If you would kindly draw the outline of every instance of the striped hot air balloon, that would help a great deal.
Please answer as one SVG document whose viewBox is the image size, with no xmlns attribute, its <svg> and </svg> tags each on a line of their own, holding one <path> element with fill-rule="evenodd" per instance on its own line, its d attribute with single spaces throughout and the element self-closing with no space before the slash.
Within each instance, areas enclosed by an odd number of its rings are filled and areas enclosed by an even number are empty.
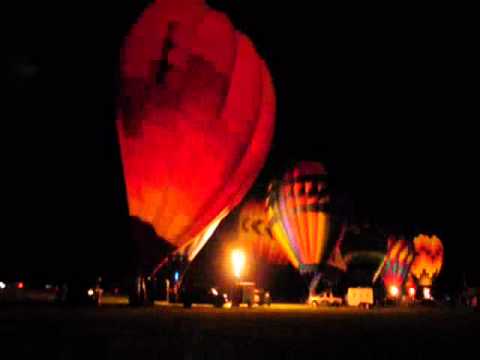
<svg viewBox="0 0 480 360">
<path fill-rule="evenodd" d="M 336 242 L 341 227 L 333 226 L 332 218 L 328 210 L 330 199 L 327 184 L 327 172 L 322 163 L 302 161 L 287 171 L 281 180 L 270 184 L 267 202 L 267 213 L 274 237 L 279 241 L 292 265 L 304 274 L 317 272 L 323 262 L 327 260 Z"/>
<path fill-rule="evenodd" d="M 394 236 L 389 236 L 387 250 L 384 260 L 375 277 L 374 282 L 379 274 L 382 279 L 384 286 L 387 291 L 387 296 L 394 298 L 398 298 L 401 294 L 405 280 L 408 274 L 414 258 L 414 251 L 412 245 L 403 238 L 398 239 Z"/>
</svg>

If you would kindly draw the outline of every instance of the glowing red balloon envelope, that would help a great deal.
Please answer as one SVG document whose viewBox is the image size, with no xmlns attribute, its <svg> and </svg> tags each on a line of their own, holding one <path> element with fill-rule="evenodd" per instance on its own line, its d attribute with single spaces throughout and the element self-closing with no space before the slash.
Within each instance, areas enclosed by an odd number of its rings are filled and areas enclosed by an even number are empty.
<svg viewBox="0 0 480 360">
<path fill-rule="evenodd" d="M 126 38 L 121 71 L 123 84 L 117 125 L 126 183 L 130 214 L 152 224 L 157 234 L 178 248 L 192 259 L 205 243 L 223 218 L 240 201 L 251 186 L 264 163 L 270 146 L 274 125 L 275 97 L 270 75 L 264 62 L 258 55 L 249 39 L 236 31 L 226 16 L 207 7 L 201 0 L 158 0 L 147 8 Z"/>
</svg>

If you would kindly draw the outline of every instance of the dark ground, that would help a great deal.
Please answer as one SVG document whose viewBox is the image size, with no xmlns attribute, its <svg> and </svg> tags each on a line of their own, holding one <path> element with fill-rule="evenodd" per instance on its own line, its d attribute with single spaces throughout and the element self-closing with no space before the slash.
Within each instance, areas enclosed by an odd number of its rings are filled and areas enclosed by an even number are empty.
<svg viewBox="0 0 480 360">
<path fill-rule="evenodd" d="M 361 311 L 344 308 L 336 309 L 311 309 L 298 306 L 277 306 L 271 309 L 229 309 L 195 308 L 188 310 L 182 308 L 162 307 L 139 309 L 117 306 L 105 306 L 98 309 L 20 306 L 11 306 L 0 308 L 0 347 L 3 359 L 19 358 L 78 359 L 98 358 L 109 359 L 245 359 L 253 358 L 276 359 L 323 358 L 386 358 L 419 359 L 439 357 L 444 358 L 448 355 L 475 357 L 480 329 L 480 313 L 446 309 L 378 309 L 371 311 Z"/>
</svg>

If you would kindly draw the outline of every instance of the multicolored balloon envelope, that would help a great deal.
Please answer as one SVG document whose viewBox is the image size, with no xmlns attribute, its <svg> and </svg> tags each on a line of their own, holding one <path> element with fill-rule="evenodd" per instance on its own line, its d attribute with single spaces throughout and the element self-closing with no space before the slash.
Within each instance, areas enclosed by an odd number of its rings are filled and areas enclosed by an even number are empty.
<svg viewBox="0 0 480 360">
<path fill-rule="evenodd" d="M 379 274 L 381 275 L 385 288 L 388 289 L 395 288 L 399 291 L 402 287 L 407 276 L 414 257 L 414 250 L 410 243 L 403 239 L 398 239 L 394 236 L 390 236 L 388 240 L 387 251 L 385 258 L 374 279 L 374 282 Z"/>
<path fill-rule="evenodd" d="M 128 35 L 124 45 L 121 69 L 122 85 L 117 126 L 125 177 L 130 214 L 152 224 L 157 234 L 172 244 L 191 259 L 198 253 L 220 222 L 248 191 L 263 165 L 270 147 L 274 126 L 275 98 L 271 78 L 267 67 L 248 38 L 236 31 L 226 16 L 211 9 L 201 0 L 157 0 L 146 9 Z"/>
<path fill-rule="evenodd" d="M 327 187 L 327 172 L 322 164 L 315 162 L 300 162 L 285 174 L 281 180 L 273 182 L 270 186 L 267 201 L 268 218 L 274 236 L 280 243 L 292 264 L 303 273 L 313 273 L 317 271 L 323 260 L 327 259 L 335 244 L 338 237 L 332 226 L 332 219 L 328 212 L 328 206 L 330 199 Z"/>
<path fill-rule="evenodd" d="M 273 238 L 272 232 L 268 224 L 265 205 L 265 201 L 251 199 L 243 205 L 239 212 L 236 230 L 236 240 L 235 244 L 244 249 L 248 252 L 249 256 L 257 260 L 270 264 L 288 264 L 288 259 L 283 249 L 276 239 Z"/>
<path fill-rule="evenodd" d="M 444 253 L 444 249 L 442 243 L 439 238 L 434 235 L 430 237 L 426 235 L 419 235 L 414 239 L 415 257 L 411 267 L 411 273 L 417 281 L 420 286 L 431 286 L 434 280 L 439 273 L 442 267 Z"/>
</svg>

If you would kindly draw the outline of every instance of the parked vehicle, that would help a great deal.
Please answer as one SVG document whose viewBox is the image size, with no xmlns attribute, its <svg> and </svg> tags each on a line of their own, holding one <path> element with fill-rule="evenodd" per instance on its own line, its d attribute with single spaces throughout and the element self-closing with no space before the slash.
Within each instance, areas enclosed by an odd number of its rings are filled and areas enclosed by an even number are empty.
<svg viewBox="0 0 480 360">
<path fill-rule="evenodd" d="M 374 305 L 374 298 L 373 289 L 370 287 L 366 287 L 362 288 L 348 288 L 346 299 L 347 306 L 351 306 L 369 308 Z"/>
<path fill-rule="evenodd" d="M 96 306 L 101 304 L 103 292 L 100 282 L 101 280 L 92 281 L 88 280 L 77 280 L 63 283 L 58 286 L 56 301 L 59 303 L 74 305 L 92 305 Z"/>
<path fill-rule="evenodd" d="M 271 306 L 271 297 L 269 292 L 263 289 L 256 287 L 254 282 L 240 282 L 235 285 L 232 296 L 232 306 L 237 307 L 242 304 L 246 304 L 249 308 L 256 305 L 260 306 L 264 305 Z"/>
<path fill-rule="evenodd" d="M 220 309 L 224 304 L 228 302 L 228 298 L 227 294 L 222 292 L 219 288 L 215 287 L 211 287 L 198 285 L 194 285 L 196 286 L 183 287 L 180 296 L 180 300 L 183 304 L 185 308 L 191 308 L 193 304 L 209 304 Z"/>
<path fill-rule="evenodd" d="M 315 307 L 322 306 L 341 306 L 343 303 L 343 298 L 339 297 L 333 295 L 332 291 L 326 291 L 319 294 L 311 294 L 306 302 L 310 305 Z"/>
</svg>

